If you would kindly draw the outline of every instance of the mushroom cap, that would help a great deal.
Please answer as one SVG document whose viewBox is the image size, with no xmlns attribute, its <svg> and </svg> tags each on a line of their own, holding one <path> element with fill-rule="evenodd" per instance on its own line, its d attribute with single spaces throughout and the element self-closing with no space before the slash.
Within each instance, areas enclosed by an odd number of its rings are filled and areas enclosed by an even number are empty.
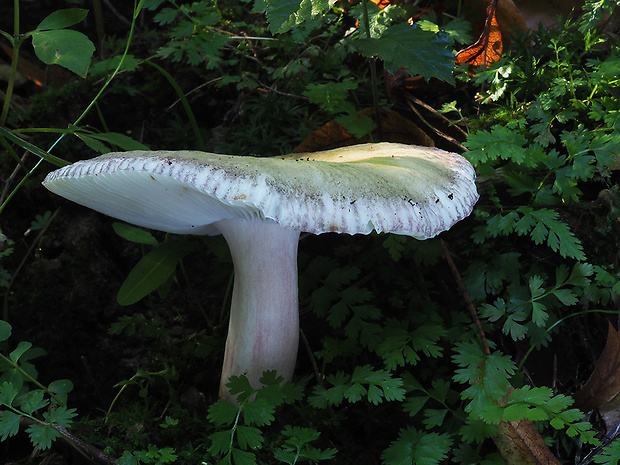
<svg viewBox="0 0 620 465">
<path fill-rule="evenodd" d="M 143 227 L 182 234 L 219 234 L 213 223 L 223 219 L 242 218 L 265 220 L 277 223 L 284 227 L 316 234 L 327 232 L 367 234 L 374 230 L 412 236 L 421 239 L 433 237 L 470 214 L 478 198 L 473 167 L 460 155 L 433 148 L 390 143 L 375 143 L 358 145 L 321 152 L 297 154 L 283 157 L 263 158 L 216 154 L 192 151 L 140 151 L 112 153 L 75 163 L 50 173 L 43 182 L 48 189 L 66 198 L 105 214 Z"/>
</svg>

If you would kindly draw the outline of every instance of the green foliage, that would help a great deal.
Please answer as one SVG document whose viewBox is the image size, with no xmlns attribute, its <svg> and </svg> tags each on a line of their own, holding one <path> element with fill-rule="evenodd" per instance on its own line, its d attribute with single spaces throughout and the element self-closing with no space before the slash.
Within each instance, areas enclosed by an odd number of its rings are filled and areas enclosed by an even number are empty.
<svg viewBox="0 0 620 465">
<path fill-rule="evenodd" d="M 0 441 L 18 434 L 21 421 L 25 420 L 29 425 L 25 430 L 29 437 L 32 444 L 42 450 L 49 449 L 53 441 L 63 436 L 60 428 L 66 428 L 70 427 L 76 414 L 75 408 L 67 408 L 67 395 L 73 388 L 73 383 L 67 379 L 54 381 L 46 387 L 37 381 L 37 372 L 33 365 L 30 361 L 44 354 L 42 350 L 33 347 L 31 343 L 22 341 L 6 356 L 0 353 L 0 418 Z M 4 321 L 0 320 L 0 343 L 4 343 L 9 339 L 12 330 L 11 325 Z M 29 384 L 34 384 L 36 388 L 31 388 Z"/>
<path fill-rule="evenodd" d="M 32 44 L 37 57 L 47 65 L 56 64 L 62 66 L 85 78 L 95 48 L 93 43 L 83 34 L 66 28 L 74 25 L 82 21 L 86 18 L 88 11 L 83 9 L 72 8 L 54 11 L 42 21 L 35 30 L 28 32 L 27 36 L 32 36 Z"/>
<path fill-rule="evenodd" d="M 281 435 L 286 438 L 283 445 L 275 451 L 274 455 L 279 461 L 290 465 L 294 465 L 299 461 L 305 461 L 316 462 L 316 461 L 333 459 L 336 454 L 337 450 L 333 448 L 322 450 L 310 445 L 310 443 L 317 440 L 321 434 L 314 429 L 302 427 L 293 427 L 288 425 L 282 430 Z"/>
<path fill-rule="evenodd" d="M 171 279 L 180 260 L 197 247 L 196 243 L 181 237 L 174 237 L 156 246 L 141 259 L 127 277 L 120 289 L 117 298 L 120 305 L 130 305 L 137 302 L 158 288 L 165 293 L 164 285 Z M 143 235 L 136 240 L 143 240 Z"/>
<path fill-rule="evenodd" d="M 620 440 L 617 439 L 613 441 L 599 453 L 592 457 L 593 462 L 596 463 L 606 464 L 613 465 L 617 465 L 620 460 Z"/>
<path fill-rule="evenodd" d="M 391 444 L 384 452 L 381 457 L 384 464 L 397 465 L 437 465 L 447 458 L 452 445 L 452 441 L 449 434 L 445 434 L 429 433 L 418 431 L 415 428 L 409 427 L 400 431 L 398 439 Z"/>
<path fill-rule="evenodd" d="M 14 146 L 60 166 L 67 163 L 21 137 L 21 133 L 74 135 L 91 151 L 147 149 L 128 135 L 144 128 L 149 146 L 214 146 L 220 152 L 272 155 L 291 151 L 309 132 L 334 118 L 356 137 L 371 134 L 376 123 L 357 112 L 377 99 L 382 108 L 391 104 L 370 76 L 368 63 L 394 73 L 402 66 L 411 73 L 462 84 L 455 92 L 446 92 L 433 103 L 468 124 L 467 156 L 476 167 L 482 197 L 473 216 L 442 236 L 459 269 L 489 341 L 490 354 L 480 345 L 437 240 L 420 243 L 405 237 L 377 235 L 301 241 L 300 302 L 304 341 L 296 373 L 301 381 L 283 384 L 275 373 L 264 373 L 262 388 L 251 387 L 244 376 L 230 379 L 229 386 L 239 405 L 214 398 L 226 327 L 226 278 L 229 258 L 222 243 L 209 242 L 212 255 L 195 267 L 201 279 L 186 277 L 184 267 L 203 244 L 193 240 L 161 237 L 126 225 L 113 225 L 125 248 L 144 254 L 119 291 L 119 302 L 135 306 L 111 324 L 104 347 L 113 347 L 134 374 L 106 380 L 100 388 L 116 388 L 104 419 L 94 408 L 80 433 L 92 435 L 119 464 L 212 463 L 237 464 L 272 463 L 378 463 L 379 457 L 384 465 L 457 463 L 487 465 L 504 463 L 491 441 L 501 421 L 532 420 L 563 462 L 571 461 L 577 445 L 596 454 L 597 437 L 568 394 L 576 386 L 557 384 L 558 393 L 545 386 L 552 372 L 546 354 L 559 358 L 558 369 L 577 384 L 590 368 L 582 364 L 583 353 L 597 350 L 572 339 L 574 314 L 594 335 L 600 324 L 595 312 L 615 312 L 620 286 L 616 262 L 620 197 L 617 184 L 617 155 L 620 151 L 617 44 L 598 34 L 592 25 L 618 1 L 588 1 L 580 22 L 536 33 L 485 70 L 454 71 L 452 48 L 475 41 L 461 17 L 443 23 L 430 12 L 413 26 L 407 20 L 426 6 L 415 2 L 381 8 L 371 3 L 352 6 L 312 0 L 223 1 L 144 0 L 133 12 L 131 33 L 141 36 L 128 56 L 129 40 L 106 47 L 109 59 L 92 65 L 88 90 L 103 77 L 106 82 L 76 123 L 64 128 L 0 130 L 13 161 L 30 173 Z M 41 385 L 34 361 L 45 353 L 27 342 L 8 343 L 11 327 L 0 322 L 0 441 L 11 441 L 24 422 L 32 443 L 45 450 L 73 424 L 75 411 L 66 404 L 73 384 L 65 379 Z M 78 32 L 67 29 L 84 19 L 85 10 L 71 9 L 53 13 L 26 35 L 3 34 L 16 48 L 30 36 L 40 58 L 84 74 L 93 51 Z M 20 241 L 6 242 L 10 247 L 1 252 L 0 286 L 7 288 L 14 275 L 10 262 Z M 37 203 L 23 229 L 43 231 L 53 208 Z M 596 463 L 618 463 L 615 441 L 592 459 Z M 162 81 L 184 108 L 177 115 L 162 97 Z M 126 102 L 133 102 L 129 114 L 103 118 Z M 83 127 L 77 123 L 94 106 L 98 113 Z M 97 316 L 97 324 L 104 324 L 114 305 Z M 134 29 L 139 12 L 146 13 L 141 28 Z M 50 265 L 58 256 L 53 252 L 40 262 Z M 200 289 L 200 299 L 191 298 L 192 285 Z M 49 46 L 58 47 L 59 56 L 49 54 Z M 80 86 L 74 99 L 89 92 Z M 80 385 L 82 397 L 93 388 Z"/>
<path fill-rule="evenodd" d="M 301 395 L 300 389 L 290 383 L 282 385 L 283 379 L 274 372 L 265 372 L 259 380 L 264 386 L 257 389 L 252 387 L 246 376 L 232 376 L 226 386 L 240 405 L 236 406 L 224 400 L 219 400 L 209 408 L 209 420 L 218 427 L 230 427 L 228 429 L 212 433 L 209 437 L 211 444 L 208 450 L 213 457 L 217 458 L 219 464 L 257 464 L 256 455 L 250 451 L 260 449 L 264 441 L 263 433 L 260 428 L 271 425 L 275 419 L 275 408 L 285 403 L 291 403 L 299 399 Z M 319 434 L 314 430 L 286 427 L 283 434 L 288 438 L 281 449 L 275 452 L 276 458 L 286 463 L 296 463 L 299 458 L 306 458 L 312 461 L 321 460 L 333 457 L 336 452 L 334 449 L 320 450 L 309 446 L 308 443 L 318 439 Z"/>
<path fill-rule="evenodd" d="M 478 420 L 490 425 L 496 425 L 501 421 L 514 422 L 526 419 L 533 421 L 547 421 L 555 429 L 565 429 L 568 436 L 578 436 L 581 442 L 599 445 L 591 425 L 583 420 L 583 414 L 577 409 L 569 409 L 573 402 L 572 398 L 559 394 L 554 396 L 551 389 L 546 387 L 532 388 L 526 385 L 519 388 L 512 389 L 511 379 L 516 371 L 516 366 L 510 358 L 497 352 L 485 355 L 476 343 L 462 343 L 457 346 L 453 360 L 459 367 L 455 372 L 454 381 L 470 385 L 460 395 L 469 402 L 465 408 L 473 420 Z"/>
<path fill-rule="evenodd" d="M 452 42 L 448 35 L 424 30 L 417 26 L 412 26 L 407 23 L 402 23 L 390 27 L 383 32 L 379 38 L 372 38 L 360 39 L 355 46 L 363 55 L 371 57 L 377 56 L 383 60 L 386 68 L 392 73 L 396 72 L 400 67 L 404 67 L 410 74 L 415 75 L 419 74 L 429 79 L 433 77 L 450 83 L 454 83 L 452 75 L 453 66 L 452 62 L 453 56 L 449 47 Z"/>
<path fill-rule="evenodd" d="M 382 370 L 374 370 L 370 365 L 356 367 L 351 375 L 341 372 L 328 376 L 326 380 L 332 387 L 315 386 L 313 394 L 308 400 L 313 407 L 325 409 L 329 406 L 338 406 L 345 400 L 350 403 L 354 403 L 363 399 L 375 405 L 379 404 L 385 401 L 403 401 L 405 392 L 402 387 L 403 381 L 398 378 L 394 378 L 389 372 Z"/>
</svg>

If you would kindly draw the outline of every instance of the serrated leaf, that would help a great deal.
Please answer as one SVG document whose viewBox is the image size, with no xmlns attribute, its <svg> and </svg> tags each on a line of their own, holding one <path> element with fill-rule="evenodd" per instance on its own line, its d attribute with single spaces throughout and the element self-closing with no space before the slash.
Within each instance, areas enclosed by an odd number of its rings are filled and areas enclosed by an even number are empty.
<svg viewBox="0 0 620 465">
<path fill-rule="evenodd" d="M 35 424 L 30 426 L 25 430 L 29 435 L 32 442 L 34 444 L 39 448 L 43 450 L 50 448 L 53 441 L 62 435 L 54 428 L 48 425 L 39 424 Z"/>
<path fill-rule="evenodd" d="M 403 411 L 410 416 L 414 416 L 422 409 L 426 402 L 430 398 L 427 396 L 413 396 L 415 397 L 410 397 L 406 399 L 403 405 Z"/>
<path fill-rule="evenodd" d="M 27 392 L 24 394 L 19 396 L 15 403 L 20 409 L 28 414 L 33 414 L 35 411 L 45 407 L 49 404 L 48 400 L 44 398 L 44 394 L 43 390 L 38 389 L 31 391 Z"/>
<path fill-rule="evenodd" d="M 0 387 L 0 404 L 8 406 L 12 405 L 14 400 L 19 393 L 19 389 L 14 386 L 13 383 L 4 381 Z"/>
<path fill-rule="evenodd" d="M 233 461 L 235 465 L 256 465 L 256 459 L 255 454 L 250 452 L 237 449 L 233 447 L 232 452 Z"/>
<path fill-rule="evenodd" d="M 48 423 L 57 425 L 62 427 L 69 428 L 73 422 L 73 418 L 77 416 L 76 410 L 72 408 L 73 409 L 68 409 L 63 406 L 47 411 L 43 413 L 43 417 Z"/>
<path fill-rule="evenodd" d="M 384 61 L 384 65 L 391 73 L 395 73 L 399 68 L 403 67 L 412 75 L 423 75 L 426 79 L 435 78 L 454 84 L 452 72 L 454 68 L 454 56 L 451 51 L 450 46 L 452 42 L 448 35 L 440 33 L 436 34 L 406 22 L 388 27 L 379 39 L 373 38 L 359 39 L 354 45 L 360 53 L 368 57 L 378 57 Z"/>
<path fill-rule="evenodd" d="M 447 409 L 425 409 L 424 412 L 425 419 L 424 417 L 423 423 L 428 430 L 436 426 L 441 426 L 443 423 L 447 413 Z"/>
<path fill-rule="evenodd" d="M 341 82 L 313 83 L 308 84 L 302 94 L 308 98 L 313 103 L 320 106 L 324 110 L 329 113 L 341 113 L 342 107 L 348 96 L 348 92 L 357 88 L 358 83 L 352 79 L 347 79 Z"/>
<path fill-rule="evenodd" d="M 237 441 L 242 450 L 253 449 L 258 449 L 262 445 L 263 439 L 261 430 L 257 428 L 249 426 L 239 425 L 236 430 Z"/>
<path fill-rule="evenodd" d="M 220 431 L 210 434 L 208 437 L 211 442 L 211 444 L 208 449 L 209 453 L 215 456 L 217 456 L 229 453 L 233 437 L 234 432 L 229 430 L 225 431 Z"/>
<path fill-rule="evenodd" d="M 233 423 L 239 413 L 239 408 L 232 404 L 222 399 L 221 399 L 209 406 L 207 419 L 208 417 L 209 421 L 217 425 L 229 425 Z"/>
<path fill-rule="evenodd" d="M 227 389 L 228 388 L 231 395 L 238 395 L 237 398 L 238 402 L 242 402 L 246 400 L 255 393 L 255 389 L 251 385 L 246 375 L 242 375 L 240 376 L 231 376 L 226 384 Z"/>
<path fill-rule="evenodd" d="M 243 411 L 244 415 L 244 423 L 247 425 L 265 426 L 271 424 L 274 420 L 274 406 L 270 404 L 264 399 L 258 399 L 244 405 Z"/>
<path fill-rule="evenodd" d="M 291 16 L 299 10 L 301 4 L 301 0 L 265 0 L 266 8 L 266 14 L 269 24 L 269 29 L 273 34 L 286 32 L 292 26 L 286 24 L 289 20 Z"/>
<path fill-rule="evenodd" d="M 15 436 L 19 431 L 19 425 L 21 416 L 13 412 L 7 411 L 3 411 L 0 416 L 0 441 L 5 441 L 9 437 Z"/>
<path fill-rule="evenodd" d="M 557 289 L 551 293 L 564 305 L 569 306 L 575 305 L 578 301 L 577 297 L 571 290 L 567 289 Z"/>
<path fill-rule="evenodd" d="M 451 448 L 452 442 L 448 434 L 426 433 L 419 432 L 411 426 L 400 430 L 398 439 L 395 441 L 382 453 L 381 458 L 384 465 L 437 465 L 446 458 Z"/>
</svg>

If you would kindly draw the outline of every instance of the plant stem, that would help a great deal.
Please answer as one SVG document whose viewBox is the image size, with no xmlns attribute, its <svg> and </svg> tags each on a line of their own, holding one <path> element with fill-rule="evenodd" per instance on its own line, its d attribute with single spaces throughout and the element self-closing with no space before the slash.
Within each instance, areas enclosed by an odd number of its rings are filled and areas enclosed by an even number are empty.
<svg viewBox="0 0 620 465">
<path fill-rule="evenodd" d="M 371 78 L 373 105 L 375 116 L 375 123 L 377 127 L 378 142 L 382 140 L 382 135 L 379 103 L 378 90 L 378 80 L 376 70 L 376 60 L 373 58 L 369 58 L 369 65 Z M 368 10 L 368 0 L 362 0 L 363 16 L 367 39 L 371 39 Z"/>
<path fill-rule="evenodd" d="M 17 66 L 19 55 L 19 49 L 25 38 L 19 38 L 19 28 L 20 30 L 19 21 L 20 15 L 19 0 L 14 0 L 14 28 L 12 44 L 13 48 L 13 53 L 11 69 L 1 115 L 0 116 L 0 127 L 5 125 L 10 107 L 15 80 L 17 72 Z"/>
</svg>

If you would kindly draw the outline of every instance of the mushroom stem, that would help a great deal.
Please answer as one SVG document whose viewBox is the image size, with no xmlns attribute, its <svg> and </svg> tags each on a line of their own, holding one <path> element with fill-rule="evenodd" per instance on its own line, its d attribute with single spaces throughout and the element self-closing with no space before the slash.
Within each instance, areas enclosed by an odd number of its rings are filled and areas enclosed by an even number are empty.
<svg viewBox="0 0 620 465">
<path fill-rule="evenodd" d="M 232 255 L 235 272 L 228 333 L 220 384 L 220 397 L 235 403 L 234 397 L 229 394 L 226 384 L 231 376 L 246 375 L 254 389 L 261 386 L 259 380 L 265 370 L 275 370 L 288 381 L 292 377 L 297 355 L 299 335 L 297 256 L 299 232 L 264 220 L 240 219 L 224 219 L 215 224 L 226 240 Z"/>
</svg>

